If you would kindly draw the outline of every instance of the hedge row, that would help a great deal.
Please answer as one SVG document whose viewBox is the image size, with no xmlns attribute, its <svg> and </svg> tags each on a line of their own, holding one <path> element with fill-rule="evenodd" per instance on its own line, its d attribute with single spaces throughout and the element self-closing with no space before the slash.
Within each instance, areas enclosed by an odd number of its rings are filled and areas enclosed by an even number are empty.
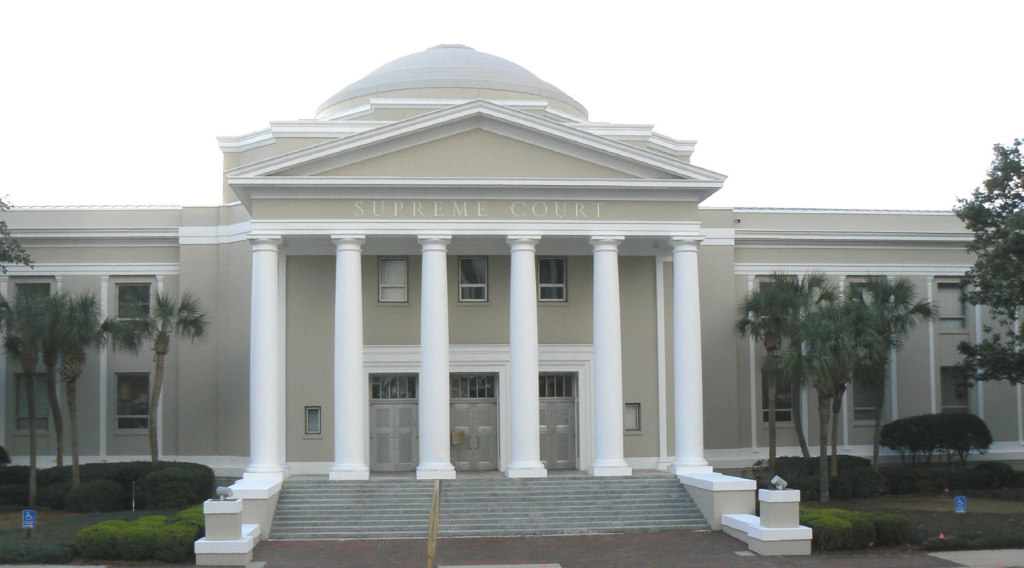
<svg viewBox="0 0 1024 568">
<path fill-rule="evenodd" d="M 948 464 L 952 466 L 955 457 L 958 467 L 963 468 L 970 453 L 975 452 L 983 454 L 992 444 L 992 435 L 984 421 L 973 414 L 948 413 L 946 414 L 928 414 L 899 419 L 891 422 L 882 427 L 880 435 L 880 444 L 898 452 L 904 465 L 928 465 L 935 454 L 944 455 Z"/>
<path fill-rule="evenodd" d="M 857 550 L 877 546 L 895 546 L 909 543 L 912 536 L 912 522 L 906 517 L 894 514 L 882 515 L 867 513 L 858 513 L 837 509 L 816 509 L 801 507 L 800 523 L 811 528 L 813 532 L 812 546 L 819 550 Z"/>
<path fill-rule="evenodd" d="M 75 550 L 84 558 L 98 560 L 121 560 L 136 561 L 154 559 L 162 562 L 179 563 L 192 561 L 194 552 L 194 542 L 203 535 L 205 530 L 203 509 L 200 505 L 179 512 L 171 518 L 161 515 L 143 517 L 133 522 L 111 520 L 87 527 L 78 532 L 74 539 Z"/>
<path fill-rule="evenodd" d="M 71 467 L 67 466 L 39 470 L 37 476 L 39 487 L 37 498 L 37 506 L 81 512 L 125 510 L 131 508 L 132 492 L 134 487 L 136 508 L 178 508 L 201 502 L 211 496 L 215 485 L 214 473 L 208 466 L 185 462 L 117 462 L 85 464 L 81 466 L 82 485 L 71 490 Z M 27 506 L 28 466 L 0 466 L 0 504 Z"/>
</svg>

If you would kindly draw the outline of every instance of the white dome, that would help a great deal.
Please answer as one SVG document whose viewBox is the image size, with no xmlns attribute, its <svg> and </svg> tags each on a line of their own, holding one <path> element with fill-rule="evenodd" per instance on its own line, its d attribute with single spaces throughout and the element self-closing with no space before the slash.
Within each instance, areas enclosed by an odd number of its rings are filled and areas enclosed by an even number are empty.
<svg viewBox="0 0 1024 568">
<path fill-rule="evenodd" d="M 505 59 L 475 50 L 463 45 L 442 44 L 418 53 L 405 56 L 385 64 L 331 97 L 316 110 L 318 115 L 341 102 L 360 97 L 407 89 L 451 88 L 474 88 L 524 93 L 561 102 L 577 110 L 583 118 L 587 118 L 587 111 L 581 104 L 556 87 L 540 79 L 522 67 Z"/>
</svg>

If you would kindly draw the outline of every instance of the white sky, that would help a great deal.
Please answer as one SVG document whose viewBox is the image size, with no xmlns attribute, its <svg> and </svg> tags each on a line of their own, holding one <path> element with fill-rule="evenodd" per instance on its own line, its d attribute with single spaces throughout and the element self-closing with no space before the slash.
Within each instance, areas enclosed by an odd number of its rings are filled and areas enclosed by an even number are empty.
<svg viewBox="0 0 1024 568">
<path fill-rule="evenodd" d="M 221 156 L 215 137 L 261 130 L 271 121 L 311 118 L 319 103 L 388 61 L 442 43 L 460 43 L 516 62 L 585 104 L 593 121 L 654 124 L 657 131 L 674 138 L 699 140 L 693 163 L 729 175 L 726 185 L 704 205 L 847 208 L 949 209 L 984 179 L 994 145 L 1024 136 L 1024 75 L 1021 71 L 1024 1 L 743 2 L 717 1 L 542 2 L 304 1 L 51 2 L 23 0 L 0 3 L 0 164 L 4 172 L 0 192 L 17 205 L 88 204 L 217 204 L 221 196 Z"/>
</svg>

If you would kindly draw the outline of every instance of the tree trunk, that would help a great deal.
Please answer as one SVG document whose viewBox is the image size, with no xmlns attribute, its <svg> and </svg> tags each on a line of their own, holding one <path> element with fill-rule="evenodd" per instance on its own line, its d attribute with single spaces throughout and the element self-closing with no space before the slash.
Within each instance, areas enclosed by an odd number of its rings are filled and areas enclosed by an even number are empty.
<svg viewBox="0 0 1024 568">
<path fill-rule="evenodd" d="M 77 488 L 81 483 L 79 464 L 79 450 L 76 389 L 76 380 L 65 380 L 67 404 L 69 414 L 72 467 L 72 488 Z"/>
<path fill-rule="evenodd" d="M 155 362 L 154 379 L 152 387 L 151 400 L 149 410 L 149 438 L 151 457 L 152 463 L 157 463 L 159 459 L 158 421 L 158 408 L 164 375 L 164 363 L 166 352 L 166 342 L 161 350 L 161 345 L 158 339 L 154 346 L 155 354 L 154 360 Z"/>
<path fill-rule="evenodd" d="M 31 508 L 35 507 L 37 492 L 38 488 L 37 481 L 37 473 L 38 469 L 37 462 L 38 440 L 36 428 L 36 412 L 35 375 L 30 371 L 26 371 L 23 365 L 23 374 L 26 385 L 26 397 L 28 406 L 29 422 L 29 454 L 30 460 L 28 506 Z"/>
<path fill-rule="evenodd" d="M 777 422 L 776 418 L 777 400 L 777 380 L 773 372 L 766 373 L 768 380 L 768 395 L 769 409 L 768 413 L 769 417 L 768 421 L 769 431 L 769 478 L 775 476 L 776 472 L 777 440 Z"/>
<path fill-rule="evenodd" d="M 800 397 L 802 392 L 800 379 L 793 379 L 790 384 L 792 405 L 791 403 L 793 422 L 798 441 L 803 457 L 806 459 L 810 457 L 810 453 L 806 438 L 802 417 L 802 402 Z"/>
<path fill-rule="evenodd" d="M 873 437 L 872 470 L 877 473 L 879 470 L 880 436 L 882 412 L 885 396 L 885 384 L 883 375 L 881 386 L 876 392 Z"/>
<path fill-rule="evenodd" d="M 844 389 L 839 389 L 839 394 L 832 399 L 831 424 L 831 458 L 830 475 L 834 476 L 838 475 L 838 461 L 837 444 L 839 436 L 839 428 L 841 417 L 842 398 L 844 393 Z"/>
<path fill-rule="evenodd" d="M 63 441 L 63 420 L 58 395 L 58 391 L 56 375 L 56 365 L 47 363 L 46 367 L 47 391 L 51 412 L 53 419 L 57 465 L 61 468 L 64 464 L 63 456 L 64 454 Z"/>
<path fill-rule="evenodd" d="M 820 502 L 829 502 L 828 448 L 828 436 L 831 406 L 831 399 L 819 390 L 818 395 L 819 431 L 819 478 Z"/>
</svg>

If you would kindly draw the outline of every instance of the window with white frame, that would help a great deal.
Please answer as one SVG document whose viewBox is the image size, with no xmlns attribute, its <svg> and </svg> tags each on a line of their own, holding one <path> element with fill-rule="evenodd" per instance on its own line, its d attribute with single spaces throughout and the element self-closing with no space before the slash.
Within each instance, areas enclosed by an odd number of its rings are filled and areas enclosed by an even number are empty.
<svg viewBox="0 0 1024 568">
<path fill-rule="evenodd" d="M 852 386 L 853 393 L 854 421 L 874 421 L 876 414 L 876 402 L 879 391 L 885 387 L 880 381 L 872 381 L 865 378 L 854 379 Z"/>
<path fill-rule="evenodd" d="M 117 429 L 126 430 L 145 429 L 149 427 L 150 386 L 150 378 L 149 373 L 119 373 L 116 375 L 117 381 Z"/>
<path fill-rule="evenodd" d="M 459 302 L 486 302 L 488 298 L 488 262 L 486 257 L 459 257 Z"/>
<path fill-rule="evenodd" d="M 116 285 L 117 293 L 117 318 L 122 319 L 135 319 L 148 316 L 150 312 L 150 284 L 146 283 L 122 283 Z"/>
<path fill-rule="evenodd" d="M 624 410 L 624 430 L 628 432 L 632 431 L 637 432 L 641 430 L 641 411 L 640 403 L 625 403 Z"/>
<path fill-rule="evenodd" d="M 963 288 L 959 282 L 940 282 L 937 286 L 936 302 L 938 310 L 938 317 L 941 329 L 948 330 L 965 330 L 967 313 L 966 306 L 962 299 Z"/>
<path fill-rule="evenodd" d="M 402 303 L 408 302 L 408 259 L 403 257 L 383 257 L 378 259 L 379 267 L 379 302 Z"/>
<path fill-rule="evenodd" d="M 322 432 L 321 417 L 321 406 L 305 406 L 305 435 L 320 435 Z"/>
<path fill-rule="evenodd" d="M 543 302 L 567 302 L 567 259 L 563 257 L 538 257 L 538 299 Z"/>
<path fill-rule="evenodd" d="M 776 410 L 775 414 L 776 422 L 792 422 L 792 395 L 790 386 L 777 379 L 777 387 Z M 761 377 L 762 397 L 762 421 L 766 423 L 769 422 L 769 402 L 768 373 L 762 369 Z"/>
<path fill-rule="evenodd" d="M 944 413 L 964 413 L 968 412 L 968 386 L 962 371 L 956 367 L 948 366 L 943 366 L 940 370 L 941 404 L 942 402 L 941 411 Z"/>
<path fill-rule="evenodd" d="M 37 431 L 49 429 L 49 400 L 47 392 L 47 384 L 45 375 L 37 372 L 34 376 L 35 427 Z M 34 383 L 23 373 L 16 373 L 16 429 L 21 430 L 28 430 L 31 424 L 28 400 L 28 388 Z"/>
</svg>

